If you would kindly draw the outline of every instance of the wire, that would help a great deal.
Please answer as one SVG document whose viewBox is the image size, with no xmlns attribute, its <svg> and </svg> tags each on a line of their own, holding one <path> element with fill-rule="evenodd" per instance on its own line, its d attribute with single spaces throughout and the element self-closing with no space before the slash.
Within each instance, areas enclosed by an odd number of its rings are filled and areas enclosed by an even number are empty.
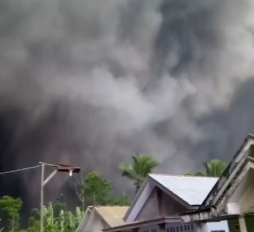
<svg viewBox="0 0 254 232">
<path fill-rule="evenodd" d="M 0 172 L 0 175 L 8 174 L 12 173 L 19 172 L 31 169 L 35 169 L 36 168 L 41 167 L 41 165 L 35 165 L 37 166 L 33 166 L 19 169 L 13 170 L 2 172 Z"/>
</svg>

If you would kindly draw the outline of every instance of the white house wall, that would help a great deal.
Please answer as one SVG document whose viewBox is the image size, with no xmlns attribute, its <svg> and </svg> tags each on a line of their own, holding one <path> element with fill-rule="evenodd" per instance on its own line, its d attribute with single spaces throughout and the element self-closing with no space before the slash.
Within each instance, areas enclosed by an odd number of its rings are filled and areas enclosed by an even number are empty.
<svg viewBox="0 0 254 232">
<path fill-rule="evenodd" d="M 254 207 L 254 197 L 253 199 L 254 191 L 254 181 L 253 183 L 254 175 L 254 170 L 251 168 L 241 180 L 241 181 L 232 195 L 229 199 L 227 203 L 227 210 L 228 214 L 238 214 L 253 211 Z"/>
<path fill-rule="evenodd" d="M 193 223 L 188 223 L 190 224 L 184 223 L 170 223 L 166 225 L 165 231 L 160 231 L 159 226 L 155 225 L 147 227 L 140 228 L 138 232 L 229 232 L 228 224 L 227 221 L 221 221 L 219 222 L 213 222 L 207 223 L 202 226 L 202 230 L 200 230 L 197 224 Z"/>
<path fill-rule="evenodd" d="M 166 232 L 199 232 L 199 228 L 197 224 L 193 223 L 188 224 L 186 223 L 170 223 L 172 224 L 167 224 L 166 228 Z M 219 221 L 221 222 L 216 222 L 206 223 L 206 224 L 202 226 L 202 232 L 229 232 L 228 224 L 227 221 Z"/>
<path fill-rule="evenodd" d="M 213 222 L 207 223 L 207 232 L 229 232 L 228 222 L 226 221 L 221 221 L 219 222 Z"/>
<path fill-rule="evenodd" d="M 166 225 L 166 232 L 194 232 L 196 231 L 196 227 L 195 224 L 173 223 L 171 223 Z"/>
<path fill-rule="evenodd" d="M 254 170 L 252 169 L 251 169 L 248 176 L 247 181 L 248 184 L 246 188 L 241 196 L 240 201 L 240 207 L 242 212 L 244 212 L 253 211 L 254 207 L 254 197 L 253 199 L 254 193 L 254 185 L 253 181 L 254 175 Z"/>
</svg>

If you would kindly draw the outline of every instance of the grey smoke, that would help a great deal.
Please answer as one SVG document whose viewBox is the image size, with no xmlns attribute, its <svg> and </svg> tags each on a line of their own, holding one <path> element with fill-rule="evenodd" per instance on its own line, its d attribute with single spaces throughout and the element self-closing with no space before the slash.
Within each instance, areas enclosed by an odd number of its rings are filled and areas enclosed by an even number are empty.
<svg viewBox="0 0 254 232">
<path fill-rule="evenodd" d="M 12 133 L 11 140 L 11 162 L 7 157 L 5 163 L 14 162 L 17 167 L 31 165 L 39 161 L 67 163 L 79 165 L 86 171 L 99 170 L 112 179 L 119 188 L 125 191 L 126 187 L 122 185 L 118 168 L 119 163 L 128 159 L 135 153 L 151 153 L 162 163 L 160 171 L 171 173 L 183 173 L 201 166 L 201 162 L 213 157 L 229 160 L 245 135 L 253 128 L 252 105 L 249 97 L 252 93 L 254 52 L 253 48 L 254 0 L 79 0 L 2 0 L 0 5 L 0 114 L 7 118 L 5 122 Z M 38 187 L 38 175 L 25 175 L 24 179 L 33 194 Z"/>
</svg>

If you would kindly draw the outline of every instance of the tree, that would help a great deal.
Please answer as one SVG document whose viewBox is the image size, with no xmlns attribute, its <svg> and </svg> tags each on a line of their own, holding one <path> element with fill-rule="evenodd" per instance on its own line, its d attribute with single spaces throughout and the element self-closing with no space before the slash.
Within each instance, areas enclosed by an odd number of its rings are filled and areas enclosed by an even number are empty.
<svg viewBox="0 0 254 232">
<path fill-rule="evenodd" d="M 82 179 L 82 181 L 77 183 L 75 186 L 76 193 L 81 201 L 84 209 L 88 206 L 91 205 L 104 205 L 106 204 L 109 197 L 109 195 L 114 189 L 112 183 L 106 179 L 101 176 L 97 171 L 94 171 L 89 173 L 85 179 Z"/>
<path fill-rule="evenodd" d="M 121 195 L 121 196 L 109 199 L 108 201 L 108 205 L 111 206 L 128 206 L 130 205 L 130 201 L 128 197 L 125 195 Z"/>
<path fill-rule="evenodd" d="M 89 173 L 86 179 L 84 189 L 84 193 L 86 197 L 87 202 L 88 202 L 92 205 L 104 205 L 106 204 L 109 197 L 109 195 L 114 189 L 112 183 L 106 179 L 103 178 L 98 172 L 94 171 L 94 172 Z"/>
<path fill-rule="evenodd" d="M 135 189 L 136 187 L 136 192 L 140 189 L 141 185 L 149 173 L 151 173 L 155 168 L 159 166 L 159 164 L 152 156 L 148 155 L 134 155 L 136 156 L 132 156 L 132 163 L 128 162 L 123 163 L 120 167 L 120 168 L 122 172 L 122 176 L 124 176 L 134 181 Z"/>
<path fill-rule="evenodd" d="M 19 213 L 21 209 L 23 203 L 19 198 L 15 199 L 9 196 L 3 196 L 0 200 L 0 209 L 2 213 L 3 213 L 10 222 L 9 226 L 8 226 L 10 230 L 12 232 L 17 230 L 19 226 Z"/>
<path fill-rule="evenodd" d="M 84 178 L 80 175 L 72 184 L 73 187 L 77 196 L 79 199 L 81 201 L 83 210 L 87 209 L 86 208 L 86 204 L 85 189 L 85 180 L 86 182 L 85 178 Z"/>
<path fill-rule="evenodd" d="M 224 171 L 227 165 L 227 163 L 223 161 L 216 159 L 214 159 L 209 162 L 205 162 L 203 163 L 204 169 L 205 170 L 197 172 L 194 176 L 201 176 L 216 177 L 220 177 Z M 191 176 L 191 174 L 189 173 L 184 174 L 187 176 Z"/>
<path fill-rule="evenodd" d="M 130 204 L 129 200 L 126 195 L 125 197 L 124 195 L 117 197 L 112 198 L 111 196 L 112 194 L 116 195 L 114 191 L 115 191 L 114 187 L 110 181 L 106 179 L 102 176 L 96 171 L 94 171 L 89 173 L 85 179 L 81 178 L 80 181 L 76 182 L 74 185 L 75 190 L 77 195 L 82 203 L 83 209 L 85 210 L 87 206 L 92 205 L 98 205 L 102 206 L 109 205 L 114 205 L 127 206 Z"/>
</svg>

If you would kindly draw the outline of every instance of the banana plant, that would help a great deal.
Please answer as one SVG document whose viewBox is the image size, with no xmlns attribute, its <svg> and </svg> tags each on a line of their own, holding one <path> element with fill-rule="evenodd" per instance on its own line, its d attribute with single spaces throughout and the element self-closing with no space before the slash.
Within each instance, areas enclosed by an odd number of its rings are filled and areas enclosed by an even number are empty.
<svg viewBox="0 0 254 232">
<path fill-rule="evenodd" d="M 60 210 L 58 214 L 56 216 L 55 214 L 53 206 L 51 202 L 48 206 L 49 207 L 44 207 L 43 213 L 44 217 L 44 231 L 47 232 L 75 232 L 76 229 L 81 221 L 83 217 L 84 213 L 79 207 L 76 207 L 75 214 L 70 211 L 64 210 Z M 27 232 L 36 232 L 40 231 L 38 229 L 40 225 L 39 220 L 39 213 L 37 210 L 37 218 L 35 219 L 34 217 L 30 219 L 31 224 L 30 227 Z"/>
</svg>

